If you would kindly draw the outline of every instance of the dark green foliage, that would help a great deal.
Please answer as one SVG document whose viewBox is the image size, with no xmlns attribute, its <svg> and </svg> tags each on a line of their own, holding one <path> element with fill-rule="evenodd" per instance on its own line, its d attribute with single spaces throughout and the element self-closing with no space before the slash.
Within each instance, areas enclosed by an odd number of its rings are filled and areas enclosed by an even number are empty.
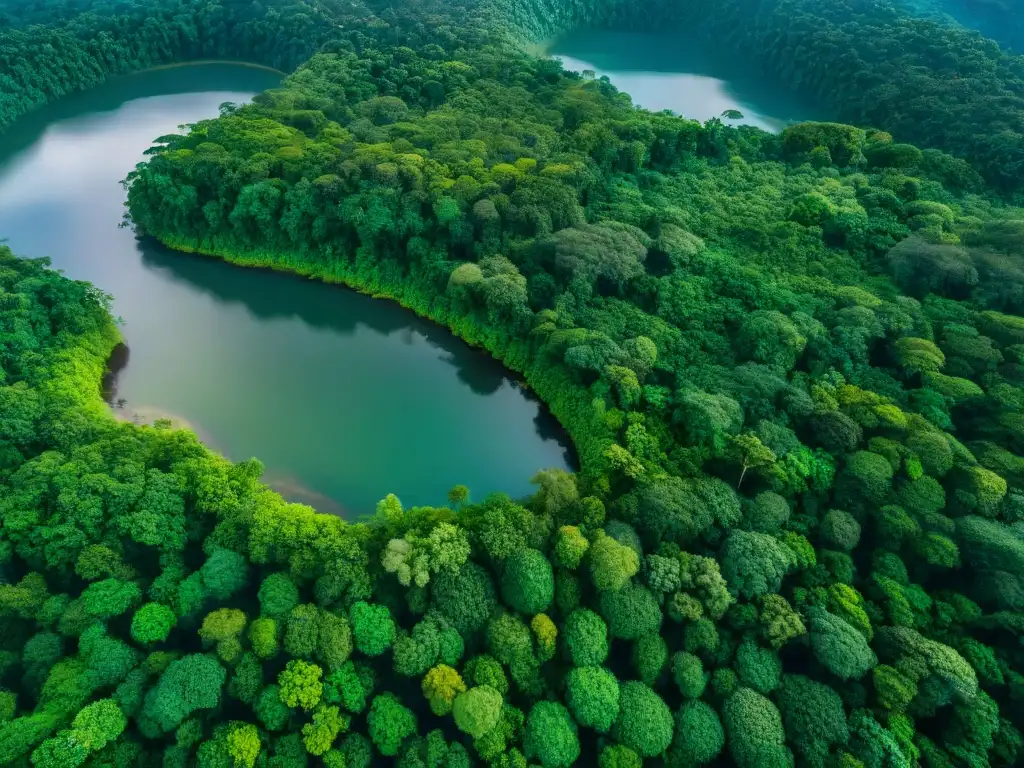
<svg viewBox="0 0 1024 768">
<path fill-rule="evenodd" d="M 826 759 L 832 745 L 845 745 L 849 736 L 843 704 L 838 694 L 828 686 L 800 675 L 785 675 L 777 696 L 789 741 L 805 760 L 813 764 L 822 764 Z"/>
<path fill-rule="evenodd" d="M 160 677 L 157 685 L 147 694 L 140 722 L 140 729 L 152 731 L 154 735 L 175 729 L 186 717 L 198 710 L 212 708 L 218 705 L 226 676 L 224 669 L 212 656 L 200 654 L 192 654 L 173 662 Z"/>
<path fill-rule="evenodd" d="M 543 612 L 549 607 L 554 596 L 554 579 L 552 566 L 544 554 L 536 550 L 524 549 L 510 556 L 506 562 L 502 580 L 502 596 L 505 603 L 521 613 L 531 615 Z"/>
<path fill-rule="evenodd" d="M 612 637 L 627 640 L 636 640 L 646 635 L 658 633 L 663 618 L 661 610 L 651 592 L 647 588 L 634 584 L 628 584 L 617 591 L 602 592 L 600 602 L 602 615 L 607 622 L 608 629 Z"/>
<path fill-rule="evenodd" d="M 259 588 L 258 595 L 262 613 L 271 616 L 282 616 L 288 613 L 299 603 L 299 593 L 294 583 L 286 574 L 275 573 L 266 577 Z"/>
<path fill-rule="evenodd" d="M 685 702 L 675 715 L 675 738 L 668 760 L 668 764 L 674 766 L 700 765 L 712 761 L 723 749 L 725 742 L 725 734 L 720 720 L 715 710 L 703 701 L 696 700 Z"/>
<path fill-rule="evenodd" d="M 868 645 L 865 637 L 843 619 L 820 609 L 816 609 L 811 612 L 810 627 L 810 644 L 816 659 L 828 670 L 843 680 L 858 679 L 868 672 L 877 662 L 876 656 Z"/>
<path fill-rule="evenodd" d="M 457 573 L 443 571 L 431 580 L 431 600 L 437 608 L 454 626 L 461 634 L 465 635 L 483 629 L 496 603 L 495 589 L 492 581 L 485 571 L 475 563 L 469 561 L 464 564 Z"/>
<path fill-rule="evenodd" d="M 750 689 L 741 687 L 726 700 L 723 706 L 723 719 L 730 753 L 737 764 L 742 767 L 751 766 L 776 765 L 784 747 L 785 733 L 779 711 L 771 701 Z"/>
</svg>

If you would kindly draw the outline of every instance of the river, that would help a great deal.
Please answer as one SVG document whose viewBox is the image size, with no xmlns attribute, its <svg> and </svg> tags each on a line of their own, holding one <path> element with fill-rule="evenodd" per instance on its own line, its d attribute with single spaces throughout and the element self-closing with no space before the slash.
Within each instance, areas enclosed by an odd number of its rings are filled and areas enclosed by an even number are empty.
<svg viewBox="0 0 1024 768">
<path fill-rule="evenodd" d="M 390 302 L 375 300 L 341 288 L 168 251 L 120 227 L 125 193 L 119 183 L 155 138 L 185 124 L 216 115 L 221 102 L 240 102 L 280 82 L 279 73 L 242 65 L 204 64 L 141 72 L 71 97 L 23 119 L 4 136 L 0 165 L 0 234 L 18 254 L 49 257 L 72 278 L 88 280 L 112 295 L 127 348 L 118 358 L 109 394 L 123 417 L 146 423 L 163 416 L 195 429 L 207 444 L 235 461 L 255 456 L 265 462 L 265 479 L 288 498 L 351 517 L 372 511 L 377 500 L 392 491 L 407 505 L 442 504 L 453 484 L 466 484 L 476 500 L 495 490 L 521 497 L 531 490 L 529 479 L 540 468 L 567 467 L 572 460 L 567 438 L 546 409 L 494 360 Z"/>
<path fill-rule="evenodd" d="M 777 133 L 790 122 L 823 118 L 820 112 L 780 85 L 765 80 L 752 68 L 725 49 L 678 31 L 638 32 L 624 30 L 580 29 L 541 46 L 541 52 L 561 60 L 565 69 L 580 72 L 590 69 L 599 77 L 605 74 L 617 88 L 630 94 L 634 104 L 653 111 L 668 110 L 702 122 L 731 110 L 739 111 L 743 117 L 721 118 L 728 125 L 747 124 Z"/>
</svg>

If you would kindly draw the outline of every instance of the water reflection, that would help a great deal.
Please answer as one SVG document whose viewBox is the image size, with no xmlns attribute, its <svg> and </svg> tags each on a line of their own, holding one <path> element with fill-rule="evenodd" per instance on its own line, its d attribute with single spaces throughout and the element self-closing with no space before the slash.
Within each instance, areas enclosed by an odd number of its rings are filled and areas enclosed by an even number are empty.
<svg viewBox="0 0 1024 768">
<path fill-rule="evenodd" d="M 63 102 L 14 126 L 0 158 L 0 235 L 25 256 L 48 256 L 72 278 L 89 280 L 114 297 L 114 313 L 124 318 L 124 345 L 113 358 L 105 388 L 125 419 L 145 421 L 165 417 L 195 427 L 206 442 L 232 459 L 261 458 L 269 479 L 289 498 L 355 516 L 369 511 L 389 491 L 408 504 L 440 504 L 454 484 L 467 484 L 476 498 L 497 490 L 516 496 L 530 492 L 529 478 L 540 468 L 572 465 L 566 438 L 543 407 L 496 361 L 394 304 L 284 274 L 238 268 L 213 259 L 170 252 L 119 227 L 125 194 L 119 183 L 155 137 L 174 131 L 177 125 L 216 115 L 220 102 L 243 100 L 277 82 L 269 73 L 245 69 L 224 73 L 224 68 L 203 66 L 138 75 Z"/>
<path fill-rule="evenodd" d="M 757 69 L 729 52 L 728 47 L 697 39 L 687 31 L 637 32 L 622 30 L 577 30 L 549 44 L 547 53 L 560 59 L 566 69 L 574 71 L 592 70 L 598 76 L 606 75 L 617 88 L 630 94 L 635 104 L 653 111 L 666 109 L 702 122 L 735 109 L 744 115 L 738 119 L 722 119 L 728 124 L 748 124 L 772 131 L 780 130 L 791 121 L 821 118 L 820 112 L 780 85 L 764 78 Z"/>
<path fill-rule="evenodd" d="M 213 258 L 173 252 L 148 237 L 138 241 L 143 264 L 167 278 L 214 298 L 218 303 L 242 305 L 258 319 L 297 319 L 309 327 L 327 331 L 340 336 L 352 336 L 359 328 L 391 336 L 410 346 L 425 341 L 439 352 L 439 359 L 455 368 L 458 378 L 475 393 L 481 395 L 494 394 L 504 383 L 512 381 L 508 370 L 491 358 L 483 356 L 443 328 L 412 313 L 393 302 L 379 300 L 338 286 L 311 281 L 295 275 L 260 269 L 242 269 Z M 565 439 L 563 434 L 551 438 Z"/>
</svg>

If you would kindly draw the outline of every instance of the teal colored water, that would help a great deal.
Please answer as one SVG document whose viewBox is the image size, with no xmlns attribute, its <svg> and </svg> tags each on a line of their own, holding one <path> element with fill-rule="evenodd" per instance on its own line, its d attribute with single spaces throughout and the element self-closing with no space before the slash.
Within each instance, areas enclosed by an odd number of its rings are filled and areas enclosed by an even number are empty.
<svg viewBox="0 0 1024 768">
<path fill-rule="evenodd" d="M 280 81 L 275 72 L 239 66 L 206 64 L 140 73 L 68 99 L 24 119 L 4 136 L 0 167 L 0 234 L 18 254 L 49 257 L 72 278 L 89 280 L 114 297 L 114 313 L 122 318 L 127 351 L 117 356 L 110 396 L 123 405 L 118 413 L 145 423 L 165 416 L 194 428 L 210 446 L 235 460 L 258 456 L 267 467 L 266 479 L 289 498 L 352 517 L 372 510 L 376 501 L 392 491 L 407 505 L 442 504 L 451 485 L 466 484 L 477 499 L 495 490 L 519 496 L 530 491 L 529 477 L 540 468 L 568 466 L 567 441 L 551 416 L 493 359 L 392 303 L 372 299 L 341 288 L 167 251 L 120 227 L 125 193 L 119 182 L 141 160 L 152 139 L 185 124 L 217 115 L 220 103 L 243 101 Z"/>
<path fill-rule="evenodd" d="M 738 110 L 744 117 L 736 119 L 723 118 L 723 122 L 730 125 L 746 124 L 777 132 L 791 122 L 824 118 L 819 112 L 779 85 L 766 81 L 723 47 L 717 47 L 706 41 L 697 41 L 678 31 L 660 33 L 611 30 L 579 30 L 554 41 L 547 47 L 547 54 L 561 59 L 566 70 L 578 71 L 591 70 L 598 77 L 605 75 L 620 90 L 631 94 L 633 103 L 653 111 L 668 110 L 702 122 L 731 110 Z"/>
</svg>

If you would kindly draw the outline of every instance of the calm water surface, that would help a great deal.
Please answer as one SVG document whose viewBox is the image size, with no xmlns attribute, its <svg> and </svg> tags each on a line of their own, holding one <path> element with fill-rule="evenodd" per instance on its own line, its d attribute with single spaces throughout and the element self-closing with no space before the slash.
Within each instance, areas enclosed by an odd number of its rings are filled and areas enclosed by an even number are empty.
<svg viewBox="0 0 1024 768">
<path fill-rule="evenodd" d="M 727 124 L 749 124 L 774 132 L 795 121 L 824 118 L 819 113 L 786 89 L 759 78 L 756 72 L 739 61 L 726 50 L 716 48 L 705 41 L 693 41 L 681 32 L 652 33 L 611 30 L 579 30 L 548 44 L 546 52 L 562 61 L 566 69 L 576 71 L 592 70 L 598 77 L 606 75 L 617 88 L 630 94 L 634 103 L 652 111 L 668 110 L 702 122 L 722 114 L 725 110 L 737 110 L 743 114 L 743 119 L 722 119 Z"/>
<path fill-rule="evenodd" d="M 275 72 L 230 65 L 198 65 L 140 73 L 63 101 L 29 117 L 4 136 L 0 158 L 0 237 L 25 256 L 48 256 L 71 277 L 91 281 L 115 297 L 114 312 L 125 320 L 122 330 L 128 348 L 114 382 L 114 398 L 123 401 L 122 414 L 146 422 L 166 416 L 193 427 L 206 442 L 235 461 L 257 455 L 267 466 L 266 479 L 290 498 L 351 516 L 367 512 L 385 493 L 396 492 L 406 505 L 443 503 L 450 486 L 466 483 L 476 499 L 494 490 L 521 496 L 530 490 L 529 477 L 540 468 L 568 465 L 567 441 L 551 416 L 492 359 L 391 303 L 374 300 L 340 288 L 170 252 L 119 228 L 125 192 L 119 184 L 156 136 L 175 131 L 178 125 L 217 115 L 220 103 L 243 101 L 280 81 Z"/>
</svg>

